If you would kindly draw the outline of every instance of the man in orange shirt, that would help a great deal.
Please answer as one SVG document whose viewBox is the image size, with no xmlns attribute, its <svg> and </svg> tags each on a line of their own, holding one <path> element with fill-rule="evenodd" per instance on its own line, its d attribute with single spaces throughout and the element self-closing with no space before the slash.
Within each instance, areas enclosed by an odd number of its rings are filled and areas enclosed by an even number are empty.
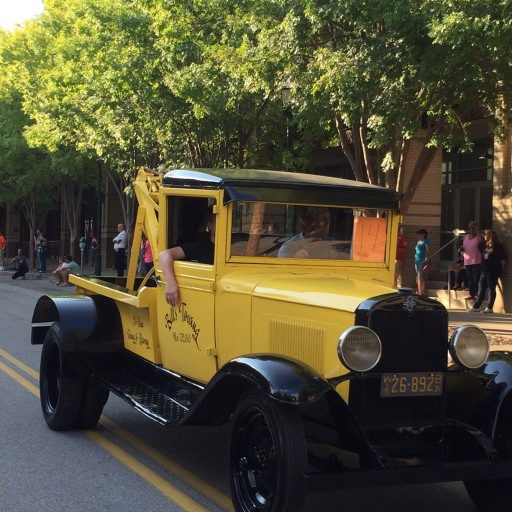
<svg viewBox="0 0 512 512">
<path fill-rule="evenodd" d="M 0 271 L 4 271 L 4 258 L 6 243 L 6 239 L 3 233 L 4 232 L 0 230 Z"/>
</svg>

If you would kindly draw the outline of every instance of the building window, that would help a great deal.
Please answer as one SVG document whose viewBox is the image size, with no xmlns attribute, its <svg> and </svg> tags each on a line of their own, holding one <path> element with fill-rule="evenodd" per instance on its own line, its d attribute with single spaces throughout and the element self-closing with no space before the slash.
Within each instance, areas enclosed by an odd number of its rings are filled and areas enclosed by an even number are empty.
<svg viewBox="0 0 512 512">
<path fill-rule="evenodd" d="M 475 143 L 473 152 L 461 153 L 456 150 L 448 151 L 443 151 L 442 174 L 441 238 L 441 246 L 450 241 L 453 237 L 452 231 L 457 228 L 465 230 L 469 221 L 474 220 L 483 228 L 492 228 L 493 143 L 492 139 L 486 139 Z M 456 244 L 447 246 L 441 253 L 441 260 L 447 263 L 455 259 L 457 255 Z"/>
<path fill-rule="evenodd" d="M 490 138 L 489 140 L 481 141 L 475 143 L 473 151 L 462 153 L 457 150 L 447 151 L 443 151 L 442 174 L 442 185 L 453 185 L 466 183 L 483 182 L 492 182 L 493 162 L 493 142 Z"/>
</svg>

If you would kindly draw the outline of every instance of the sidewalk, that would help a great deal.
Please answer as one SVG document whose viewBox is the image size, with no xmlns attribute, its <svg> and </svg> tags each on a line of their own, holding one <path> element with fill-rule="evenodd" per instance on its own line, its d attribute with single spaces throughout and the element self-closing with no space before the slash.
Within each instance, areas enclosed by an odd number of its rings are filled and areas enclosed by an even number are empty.
<svg viewBox="0 0 512 512">
<path fill-rule="evenodd" d="M 448 310 L 449 314 L 449 324 L 450 328 L 456 328 L 462 325 L 469 324 L 474 325 L 484 331 L 488 336 L 491 347 L 491 350 L 499 350 L 512 351 L 512 314 L 506 313 L 502 313 L 484 314 L 480 312 L 476 312 L 461 310 Z"/>
<path fill-rule="evenodd" d="M 36 269 L 31 269 L 26 275 L 26 279 L 19 278 L 15 280 L 11 279 L 15 271 L 7 270 L 0 272 L 0 285 L 4 285 L 13 286 L 25 292 L 37 297 L 44 295 L 68 295 L 73 293 L 75 288 L 73 286 L 67 287 L 60 287 L 55 284 L 56 278 L 52 275 L 52 271 L 57 267 L 57 260 L 47 260 L 47 272 L 43 273 L 39 273 Z M 117 276 L 116 271 L 110 268 L 102 269 L 102 276 Z M 84 275 L 92 275 L 94 271 L 92 267 L 84 265 Z"/>
<path fill-rule="evenodd" d="M 455 327 L 465 324 L 472 324 L 477 326 L 486 332 L 511 336 L 512 338 L 512 314 L 506 313 L 502 313 L 484 314 L 480 312 L 476 312 L 461 310 L 449 310 L 449 322 L 450 326 Z"/>
</svg>

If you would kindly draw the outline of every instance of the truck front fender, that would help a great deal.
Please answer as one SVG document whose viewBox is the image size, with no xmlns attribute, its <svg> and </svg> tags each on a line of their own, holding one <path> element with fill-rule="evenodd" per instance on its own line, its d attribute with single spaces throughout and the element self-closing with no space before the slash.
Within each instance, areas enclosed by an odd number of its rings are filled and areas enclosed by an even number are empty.
<svg viewBox="0 0 512 512">
<path fill-rule="evenodd" d="M 299 405 L 310 404 L 317 401 L 334 388 L 324 378 L 311 368 L 291 359 L 267 354 L 261 355 L 256 354 L 239 357 L 228 362 L 221 368 L 204 389 L 203 397 L 194 404 L 187 416 L 185 423 L 190 424 L 202 424 L 223 423 L 234 409 L 239 398 L 247 388 L 256 388 L 268 396 L 285 403 Z"/>
<path fill-rule="evenodd" d="M 492 392 L 492 399 L 486 404 L 489 414 L 492 427 L 492 432 L 491 432 L 493 439 L 497 424 L 501 421 L 506 421 L 508 425 L 512 425 L 512 353 L 503 351 L 491 352 L 488 362 L 482 368 L 483 373 L 492 377 L 486 386 Z"/>
<path fill-rule="evenodd" d="M 123 341 L 120 314 L 113 300 L 99 295 L 89 296 L 70 295 L 72 296 L 43 296 L 38 299 L 32 317 L 31 344 L 43 344 L 48 328 L 55 322 L 59 322 L 65 340 L 65 349 L 71 351 L 96 352 L 109 352 L 121 350 L 123 346 Z"/>
<path fill-rule="evenodd" d="M 220 370 L 219 375 L 226 376 L 237 375 L 247 380 L 273 398 L 286 403 L 301 404 L 311 403 L 317 400 L 333 387 L 312 368 L 291 359 L 265 354 L 267 355 L 253 355 L 236 358 L 228 363 Z"/>
</svg>

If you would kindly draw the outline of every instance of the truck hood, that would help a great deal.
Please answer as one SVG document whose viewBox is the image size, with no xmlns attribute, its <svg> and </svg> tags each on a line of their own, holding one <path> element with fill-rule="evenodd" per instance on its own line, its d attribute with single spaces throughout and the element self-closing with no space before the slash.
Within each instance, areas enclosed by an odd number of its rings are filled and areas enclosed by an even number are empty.
<svg viewBox="0 0 512 512">
<path fill-rule="evenodd" d="M 385 294 L 396 293 L 396 289 L 376 280 L 368 280 L 351 278 L 328 273 L 322 274 L 290 274 L 273 276 L 237 273 L 236 279 L 233 274 L 226 279 L 231 283 L 225 283 L 233 292 L 235 287 L 239 292 L 252 293 L 253 297 L 256 297 L 333 309 L 354 312 L 363 300 Z"/>
</svg>

